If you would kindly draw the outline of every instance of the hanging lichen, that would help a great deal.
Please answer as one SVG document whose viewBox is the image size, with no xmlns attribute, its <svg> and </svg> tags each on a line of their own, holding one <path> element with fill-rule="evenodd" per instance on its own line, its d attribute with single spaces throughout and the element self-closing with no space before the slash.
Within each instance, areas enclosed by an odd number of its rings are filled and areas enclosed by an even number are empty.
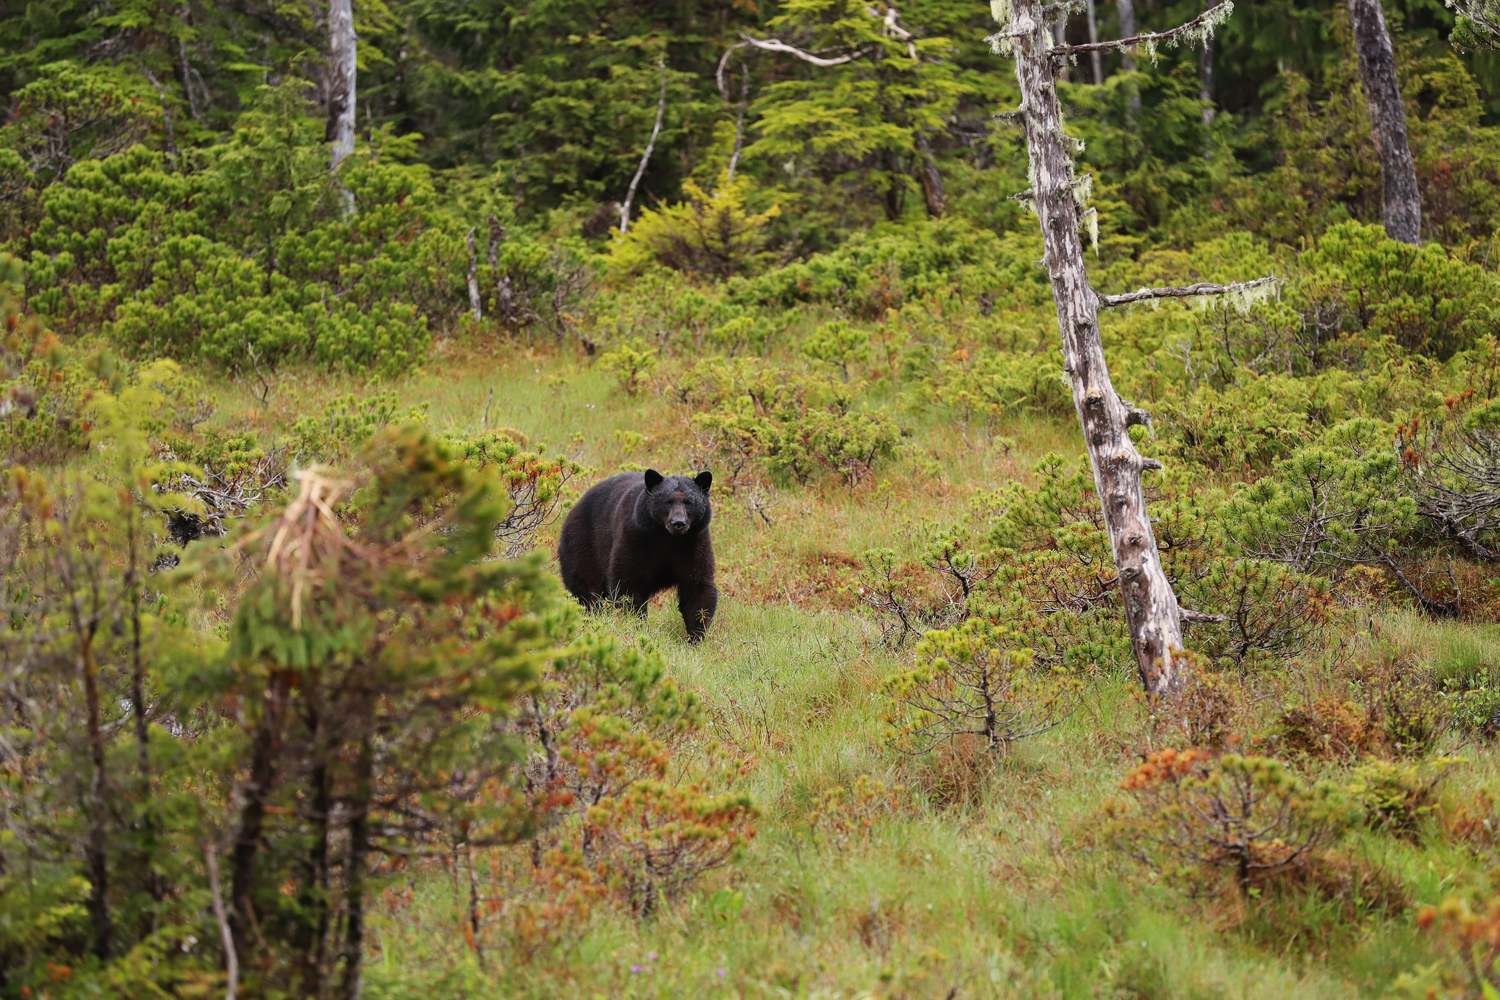
<svg viewBox="0 0 1500 1000">
<path fill-rule="evenodd" d="M 1090 208 L 1080 217 L 1080 226 L 1089 235 L 1091 246 L 1097 257 L 1098 252 L 1099 230 L 1098 213 L 1096 208 Z"/>
<path fill-rule="evenodd" d="M 1170 47 L 1182 45 L 1201 47 L 1211 39 L 1217 27 L 1226 22 L 1233 12 L 1232 0 L 1227 1 L 1207 11 L 1200 22 L 1171 31 L 1144 37 L 1142 41 L 1126 49 L 1132 53 L 1153 63 L 1157 62 L 1159 45 Z"/>
</svg>

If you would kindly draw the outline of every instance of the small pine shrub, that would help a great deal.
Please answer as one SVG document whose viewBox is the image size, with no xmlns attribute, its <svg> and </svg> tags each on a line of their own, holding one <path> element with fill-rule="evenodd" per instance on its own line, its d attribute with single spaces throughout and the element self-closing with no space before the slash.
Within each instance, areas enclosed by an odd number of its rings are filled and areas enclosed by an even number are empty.
<svg viewBox="0 0 1500 1000">
<path fill-rule="evenodd" d="M 1331 842 L 1353 818 L 1351 808 L 1335 785 L 1326 781 L 1311 786 L 1283 764 L 1270 758 L 1227 755 L 1216 759 L 1204 750 L 1164 750 L 1151 755 L 1119 784 L 1130 797 L 1129 805 L 1113 800 L 1105 805 L 1114 845 L 1193 896 L 1219 893 L 1224 878 L 1242 894 L 1263 887 L 1289 870 L 1301 866 Z"/>
<path fill-rule="evenodd" d="M 961 737 L 975 737 L 983 750 L 994 752 L 1007 744 L 1053 728 L 1066 714 L 1078 683 L 1059 671 L 1035 668 L 1030 650 L 1011 645 L 1017 637 L 977 618 L 949 630 L 929 631 L 916 648 L 916 663 L 911 669 L 889 678 L 883 687 L 891 703 L 887 716 L 892 743 L 904 752 L 920 755 L 930 752 L 935 745 Z"/>
<path fill-rule="evenodd" d="M 1421 834 L 1438 807 L 1436 795 L 1437 788 L 1458 760 L 1447 759 L 1426 763 L 1400 763 L 1371 759 L 1358 766 L 1352 774 L 1348 789 L 1351 796 L 1362 805 L 1367 822 L 1374 827 L 1415 842 L 1421 840 Z"/>
<path fill-rule="evenodd" d="M 616 378 L 627 395 L 635 396 L 644 379 L 656 365 L 659 352 L 646 346 L 642 338 L 636 337 L 618 344 L 599 359 L 599 367 Z"/>
</svg>

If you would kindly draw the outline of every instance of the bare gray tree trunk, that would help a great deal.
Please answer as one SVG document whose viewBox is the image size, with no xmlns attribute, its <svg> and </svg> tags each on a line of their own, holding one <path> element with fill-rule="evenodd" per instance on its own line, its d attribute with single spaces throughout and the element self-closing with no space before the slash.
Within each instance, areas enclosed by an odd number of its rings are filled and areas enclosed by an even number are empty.
<svg viewBox="0 0 1500 1000">
<path fill-rule="evenodd" d="M 1067 21 L 1067 13 L 1065 12 L 1059 14 L 1053 28 L 1056 46 L 1067 45 L 1066 33 Z M 1069 82 L 1069 63 L 1064 59 L 1057 68 L 1057 79 L 1062 82 Z"/>
<path fill-rule="evenodd" d="M 727 180 L 733 180 L 742 152 L 744 132 L 744 121 L 748 103 L 749 70 L 747 64 L 743 69 L 741 98 L 738 108 L 736 122 L 736 131 L 734 147 L 727 169 Z"/>
<path fill-rule="evenodd" d="M 164 89 L 149 68 L 142 66 L 142 72 L 158 93 L 163 115 L 167 153 L 174 162 L 178 154 L 175 144 L 175 139 L 170 109 Z"/>
<path fill-rule="evenodd" d="M 236 1000 L 238 981 L 238 957 L 222 897 L 216 855 L 216 846 L 211 842 L 205 845 L 205 852 L 210 883 L 212 909 L 218 925 L 225 954 L 227 980 L 224 1000 Z"/>
<path fill-rule="evenodd" d="M 1162 466 L 1138 453 L 1128 433 L 1129 426 L 1145 421 L 1145 415 L 1124 402 L 1112 386 L 1099 330 L 1098 307 L 1152 298 L 1177 297 L 1234 290 L 1216 285 L 1145 290 L 1126 296 L 1100 297 L 1089 284 L 1080 229 L 1084 219 L 1080 207 L 1087 178 L 1077 178 L 1066 147 L 1056 86 L 1056 64 L 1075 55 L 1130 44 L 1150 44 L 1210 30 L 1229 12 L 1225 4 L 1168 33 L 1127 38 L 1119 42 L 1053 46 L 1047 29 L 1047 0 L 1009 0 L 1008 20 L 991 40 L 998 52 L 1010 51 L 1014 56 L 1033 187 L 1026 195 L 1037 210 L 1044 241 L 1044 266 L 1048 269 L 1064 348 L 1064 370 L 1070 381 L 1117 570 L 1124 611 L 1144 688 L 1151 694 L 1172 694 L 1184 683 L 1179 667 L 1183 645 L 1180 608 L 1163 568 L 1142 488 L 1143 471 Z"/>
<path fill-rule="evenodd" d="M 210 97 L 201 75 L 191 64 L 184 35 L 179 34 L 177 38 L 179 69 L 191 116 L 200 124 L 205 124 L 204 111 Z M 191 27 L 191 9 L 185 1 L 179 5 L 179 14 L 184 27 Z"/>
<path fill-rule="evenodd" d="M 506 230 L 492 213 L 488 220 L 489 226 L 488 261 L 496 282 L 496 309 L 506 323 L 513 324 L 516 319 L 512 281 L 509 273 L 501 274 L 499 267 L 499 249 L 506 236 Z"/>
<path fill-rule="evenodd" d="M 658 64 L 661 74 L 660 94 L 654 127 L 637 170 L 629 186 L 626 197 L 620 208 L 620 234 L 624 236 L 628 232 L 631 206 L 639 183 L 648 164 L 662 125 L 666 100 L 667 78 L 664 61 L 659 59 Z"/>
<path fill-rule="evenodd" d="M 331 144 L 330 171 L 336 173 L 342 161 L 354 150 L 356 131 L 356 74 L 357 45 L 352 14 L 352 0 L 330 0 L 328 22 L 330 52 L 328 117 L 325 138 Z M 345 213 L 353 212 L 353 196 L 344 191 Z"/>
<path fill-rule="evenodd" d="M 1200 58 L 1200 99 L 1203 105 L 1202 112 L 1202 118 L 1205 128 L 1211 127 L 1217 111 L 1214 106 L 1213 77 L 1213 41 L 1211 37 L 1205 41 Z"/>
<path fill-rule="evenodd" d="M 1011 26 L 1015 32 L 1015 65 L 1020 86 L 1035 205 L 1044 238 L 1044 264 L 1049 272 L 1064 350 L 1064 369 L 1070 381 L 1118 571 L 1123 605 L 1143 684 L 1150 693 L 1169 693 L 1181 685 L 1174 656 L 1184 646 L 1177 603 L 1162 566 L 1142 488 L 1142 471 L 1160 465 L 1139 455 L 1128 434 L 1130 411 L 1112 387 L 1098 326 L 1098 299 L 1087 279 L 1072 161 L 1062 142 L 1064 136 L 1041 0 L 1013 0 Z"/>
<path fill-rule="evenodd" d="M 469 258 L 469 264 L 467 274 L 467 287 L 472 315 L 476 321 L 482 320 L 481 299 L 478 278 L 478 261 L 474 237 L 475 227 L 470 227 L 466 234 L 466 242 Z"/>
<path fill-rule="evenodd" d="M 1132 0 L 1116 0 L 1121 38 L 1129 38 L 1136 34 L 1135 14 Z M 1133 72 L 1136 68 L 1136 63 L 1130 51 L 1122 49 L 1122 65 L 1125 70 Z"/>
<path fill-rule="evenodd" d="M 1120 35 L 1122 39 L 1136 36 L 1136 21 L 1133 0 L 1116 0 L 1120 27 Z M 1141 103 L 1138 91 L 1132 86 L 1128 106 L 1131 117 L 1138 117 L 1141 109 Z M 1121 48 L 1122 66 L 1125 71 L 1133 73 L 1136 69 L 1136 63 L 1129 49 Z"/>
<path fill-rule="evenodd" d="M 1380 156 L 1383 187 L 1383 221 L 1386 232 L 1393 239 L 1413 245 L 1420 245 L 1421 205 L 1413 159 L 1408 140 L 1404 107 L 1399 88 L 1393 49 L 1379 0 L 1348 0 L 1361 76 L 1373 138 Z"/>
<path fill-rule="evenodd" d="M 1090 43 L 1098 43 L 1097 22 L 1094 0 L 1087 0 L 1086 8 L 1088 37 Z M 1090 52 L 1094 81 L 1094 85 L 1102 85 L 1104 81 L 1102 65 L 1102 54 L 1098 51 Z"/>
</svg>

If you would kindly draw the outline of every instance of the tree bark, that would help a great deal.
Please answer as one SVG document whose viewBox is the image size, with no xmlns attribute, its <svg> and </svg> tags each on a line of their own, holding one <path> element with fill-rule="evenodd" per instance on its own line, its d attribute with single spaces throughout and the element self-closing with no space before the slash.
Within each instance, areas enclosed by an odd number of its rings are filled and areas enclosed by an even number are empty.
<svg viewBox="0 0 1500 1000">
<path fill-rule="evenodd" d="M 467 274 L 467 286 L 471 312 L 476 322 L 482 320 L 481 299 L 478 278 L 478 260 L 474 237 L 475 227 L 471 226 L 466 234 L 466 244 L 469 256 L 469 264 Z"/>
<path fill-rule="evenodd" d="M 220 931 L 222 944 L 224 948 L 227 980 L 224 1000 L 236 1000 L 238 981 L 238 955 L 222 898 L 215 845 L 211 842 L 205 846 L 205 854 L 210 883 L 212 908 Z"/>
<path fill-rule="evenodd" d="M 253 738 L 251 764 L 248 782 L 244 786 L 239 828 L 232 856 L 231 894 L 232 926 L 237 954 L 248 954 L 248 937 L 252 922 L 252 896 L 255 883 L 255 867 L 266 814 L 266 807 L 275 774 L 275 762 L 280 750 L 282 710 L 288 687 L 287 678 L 274 674 L 270 681 L 263 710 Z"/>
<path fill-rule="evenodd" d="M 1121 38 L 1130 38 L 1136 34 L 1135 14 L 1132 0 L 1116 0 Z M 1122 51 L 1122 66 L 1127 71 L 1133 71 L 1137 68 L 1134 59 L 1128 51 Z"/>
<path fill-rule="evenodd" d="M 79 628 L 80 649 L 80 671 L 84 686 L 86 705 L 86 728 L 92 767 L 90 787 L 90 814 L 86 852 L 86 867 L 91 885 L 88 908 L 94 932 L 94 954 L 102 960 L 110 959 L 112 947 L 112 926 L 108 896 L 108 803 L 106 773 L 106 746 L 101 724 L 101 705 L 98 684 L 98 672 L 92 644 L 94 627 L 90 624 Z M 75 623 L 82 624 L 79 616 L 75 615 Z"/>
<path fill-rule="evenodd" d="M 308 817 L 310 832 L 304 876 L 298 894 L 302 917 L 292 936 L 292 942 L 299 954 L 301 987 L 306 996 L 325 997 L 325 965 L 329 917 L 329 830 L 332 805 L 328 762 L 331 752 L 323 726 L 323 713 L 317 705 L 309 704 L 304 721 L 308 732 L 312 734 L 312 762 L 310 781 L 312 795 L 311 812 Z"/>
<path fill-rule="evenodd" d="M 346 868 L 346 892 L 347 914 L 343 1000 L 361 1000 L 365 928 L 365 902 L 367 857 L 369 848 L 368 819 L 372 799 L 373 751 L 369 737 L 362 740 L 357 764 L 355 794 L 350 804 L 349 841 Z"/>
<path fill-rule="evenodd" d="M 1063 144 L 1063 132 L 1043 0 L 1013 0 L 1007 34 L 1012 40 L 1033 185 L 1032 195 L 1044 237 L 1044 264 L 1049 272 L 1064 348 L 1064 370 L 1069 378 L 1119 576 L 1124 611 L 1144 688 L 1151 694 L 1172 694 L 1182 685 L 1177 656 L 1183 645 L 1178 605 L 1162 565 L 1143 493 L 1142 472 L 1161 465 L 1140 455 L 1127 433 L 1133 413 L 1112 387 L 1098 326 L 1099 299 L 1087 279 L 1072 161 Z"/>
<path fill-rule="evenodd" d="M 512 281 L 509 273 L 501 274 L 499 267 L 499 251 L 506 235 L 506 230 L 492 213 L 489 217 L 489 230 L 488 261 L 496 281 L 496 309 L 506 323 L 514 324 L 516 319 Z"/>
<path fill-rule="evenodd" d="M 659 60 L 658 65 L 661 75 L 660 91 L 657 112 L 654 127 L 637 170 L 629 186 L 626 197 L 620 208 L 620 233 L 623 237 L 628 231 L 631 207 L 639 183 L 647 167 L 663 122 L 667 88 L 667 77 L 664 60 Z"/>
<path fill-rule="evenodd" d="M 1213 75 L 1213 40 L 1211 36 L 1204 41 L 1200 57 L 1200 99 L 1202 103 L 1202 118 L 1205 129 L 1210 128 L 1217 112 L 1214 106 Z"/>
<path fill-rule="evenodd" d="M 1120 27 L 1120 38 L 1132 38 L 1137 32 L 1133 0 L 1116 0 Z M 1138 91 L 1132 86 L 1129 98 L 1128 108 L 1132 117 L 1138 117 L 1141 109 L 1141 103 Z M 1135 60 L 1129 52 L 1122 50 L 1122 68 L 1127 72 L 1134 72 L 1136 68 Z"/>
<path fill-rule="evenodd" d="M 1420 245 L 1421 215 L 1420 195 L 1408 139 L 1404 106 L 1399 88 L 1393 49 L 1379 0 L 1348 0 L 1363 87 L 1373 137 L 1380 155 L 1383 191 L 1383 225 L 1391 239 L 1414 245 Z"/>
<path fill-rule="evenodd" d="M 330 171 L 336 173 L 342 161 L 354 150 L 356 130 L 356 74 L 357 45 L 352 14 L 352 0 L 330 0 L 328 23 L 330 54 L 329 64 L 330 78 L 328 116 L 325 139 L 331 143 Z M 346 215 L 353 210 L 352 197 L 346 191 L 344 197 Z"/>
<path fill-rule="evenodd" d="M 749 71 L 746 65 L 743 70 L 741 99 L 737 110 L 735 142 L 727 170 L 727 179 L 732 180 L 735 174 L 742 152 L 744 132 L 744 121 L 748 103 Z"/>
<path fill-rule="evenodd" d="M 190 115 L 201 125 L 205 124 L 204 112 L 210 96 L 200 74 L 192 66 L 188 53 L 185 34 L 179 33 L 177 39 L 179 69 L 182 85 L 188 102 Z M 185 28 L 191 28 L 191 10 L 186 2 L 179 4 L 179 15 Z"/>
<path fill-rule="evenodd" d="M 1087 0 L 1086 6 L 1088 39 L 1091 44 L 1098 43 L 1097 21 L 1094 0 Z M 1093 73 L 1093 81 L 1095 85 L 1102 85 L 1104 81 L 1102 65 L 1102 54 L 1097 51 L 1090 53 Z"/>
<path fill-rule="evenodd" d="M 943 179 L 932 150 L 930 142 L 924 133 L 919 132 L 915 140 L 922 160 L 920 180 L 923 191 L 924 201 L 930 217 L 939 218 L 944 214 L 946 197 Z"/>
</svg>

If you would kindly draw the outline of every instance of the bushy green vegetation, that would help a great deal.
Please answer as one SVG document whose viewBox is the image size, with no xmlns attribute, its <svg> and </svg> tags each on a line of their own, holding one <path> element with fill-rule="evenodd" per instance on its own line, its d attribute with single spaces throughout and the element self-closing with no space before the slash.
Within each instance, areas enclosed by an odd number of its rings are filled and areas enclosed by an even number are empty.
<svg viewBox="0 0 1500 1000">
<path fill-rule="evenodd" d="M 1176 48 L 1134 68 L 1079 58 L 1061 92 L 1100 227 L 1089 276 L 1101 292 L 1274 277 L 1263 294 L 1112 310 L 1102 325 L 1113 382 L 1132 405 L 1161 562 L 1186 617 L 1186 690 L 1166 701 L 1142 697 L 1096 481 L 1082 450 L 1034 219 L 1021 137 L 990 116 L 1017 101 L 983 4 L 527 5 L 400 0 L 359 9 L 358 141 L 331 173 L 323 9 L 119 0 L 0 10 L 0 78 L 12 110 L 0 132 L 0 567 L 0 997 L 940 997 L 1493 996 L 1500 908 L 1490 870 L 1500 838 L 1500 345 L 1496 77 L 1485 5 L 1390 5 L 1423 203 L 1423 245 L 1392 242 L 1380 226 L 1381 183 L 1341 5 L 1285 0 L 1237 13 L 1216 41 L 1209 95 L 1197 54 Z M 598 477 L 645 468 L 712 471 L 722 610 L 704 644 L 689 647 L 673 615 L 587 614 L 562 594 L 549 558 L 566 505 Z M 746 34 L 825 54 L 819 66 L 744 43 Z M 1141 24 L 1166 26 L 1197 6 L 1140 4 Z M 639 166 L 641 184 L 624 234 L 619 204 Z"/>
</svg>

